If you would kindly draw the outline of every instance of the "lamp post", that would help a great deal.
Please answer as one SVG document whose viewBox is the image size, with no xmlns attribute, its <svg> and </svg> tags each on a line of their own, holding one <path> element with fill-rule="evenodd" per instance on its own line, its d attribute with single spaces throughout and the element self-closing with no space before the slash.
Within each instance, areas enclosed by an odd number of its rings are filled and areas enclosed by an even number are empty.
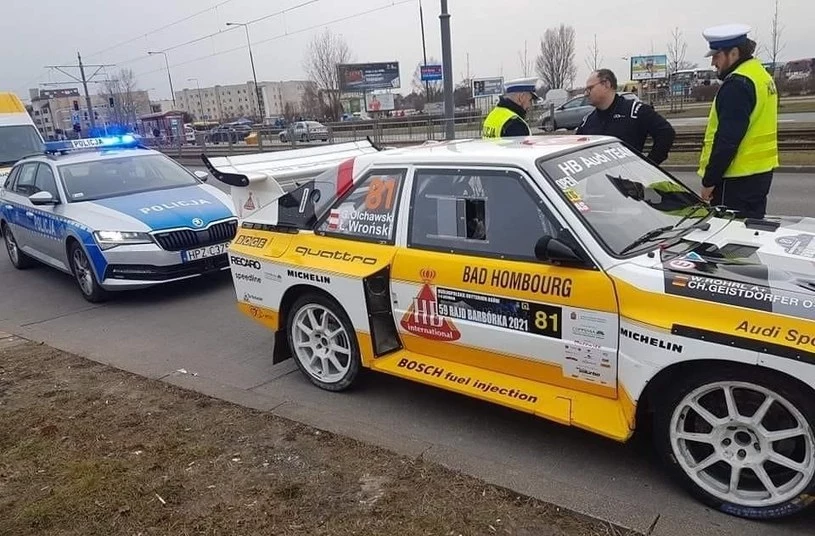
<svg viewBox="0 0 815 536">
<path fill-rule="evenodd" d="M 168 77 L 173 105 L 174 109 L 176 107 L 176 103 L 175 98 L 172 81 L 169 65 L 168 58 L 166 52 L 160 51 L 148 51 L 148 54 L 151 55 L 160 54 L 164 56 L 166 68 L 167 69 Z"/>
<path fill-rule="evenodd" d="M 226 26 L 243 26 L 245 30 L 251 65 L 253 76 L 254 86 L 257 108 L 258 120 L 262 122 L 263 120 L 263 115 L 261 111 L 261 98 L 258 86 L 256 74 L 248 28 L 248 23 L 227 22 Z"/>
<path fill-rule="evenodd" d="M 202 101 L 200 85 L 198 78 L 188 78 L 187 81 L 196 81 L 197 90 L 198 90 L 199 103 L 201 114 L 201 118 L 202 122 L 205 118 L 204 116 L 203 105 L 203 101 Z"/>
</svg>

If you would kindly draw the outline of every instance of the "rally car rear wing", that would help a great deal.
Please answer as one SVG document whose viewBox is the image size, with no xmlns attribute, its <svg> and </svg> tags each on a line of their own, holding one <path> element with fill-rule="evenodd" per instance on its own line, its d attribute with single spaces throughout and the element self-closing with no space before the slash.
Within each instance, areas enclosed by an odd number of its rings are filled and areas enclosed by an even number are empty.
<svg viewBox="0 0 815 536">
<path fill-rule="evenodd" d="M 211 175 L 221 182 L 230 186 L 234 206 L 239 218 L 243 219 L 284 195 L 285 187 L 295 186 L 301 181 L 305 181 L 349 159 L 362 155 L 376 152 L 380 150 L 368 139 L 364 141 L 358 141 L 300 149 L 273 151 L 255 154 L 209 158 L 204 154 L 200 154 L 204 164 Z"/>
</svg>

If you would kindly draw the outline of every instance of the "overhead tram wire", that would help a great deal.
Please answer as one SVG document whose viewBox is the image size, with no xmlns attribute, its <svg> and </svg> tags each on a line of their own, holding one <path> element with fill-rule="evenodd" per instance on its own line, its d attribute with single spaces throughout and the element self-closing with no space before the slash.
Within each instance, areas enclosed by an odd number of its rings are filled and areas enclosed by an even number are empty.
<svg viewBox="0 0 815 536">
<path fill-rule="evenodd" d="M 415 0 L 394 0 L 391 4 L 374 8 L 361 12 L 290 32 L 288 32 L 252 43 L 254 46 L 266 43 L 315 29 L 335 24 L 401 5 L 415 2 Z M 170 66 L 177 67 L 245 49 L 247 45 L 240 46 L 177 63 Z M 135 76 L 143 76 L 164 71 L 164 68 L 139 73 Z"/>
</svg>

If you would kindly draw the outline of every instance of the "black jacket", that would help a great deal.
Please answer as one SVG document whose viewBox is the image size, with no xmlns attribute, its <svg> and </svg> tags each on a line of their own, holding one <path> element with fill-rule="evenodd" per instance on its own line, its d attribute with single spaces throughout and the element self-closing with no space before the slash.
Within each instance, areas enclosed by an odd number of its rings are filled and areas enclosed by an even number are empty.
<svg viewBox="0 0 815 536">
<path fill-rule="evenodd" d="M 653 139 L 653 146 L 647 158 L 654 163 L 658 165 L 666 160 L 675 138 L 675 131 L 671 125 L 649 105 L 638 100 L 629 100 L 617 95 L 611 106 L 606 110 L 596 109 L 584 118 L 583 123 L 576 129 L 576 134 L 613 136 L 623 141 L 641 153 L 649 134 Z"/>
<path fill-rule="evenodd" d="M 531 131 L 525 121 L 515 118 L 513 118 L 505 123 L 500 136 L 502 137 L 525 136 L 531 135 Z M 503 107 L 509 109 L 520 117 L 525 119 L 526 111 L 520 106 L 511 100 L 504 97 L 500 97 L 496 107 Z"/>
<path fill-rule="evenodd" d="M 707 187 L 716 186 L 722 183 L 723 176 L 735 157 L 739 146 L 747 131 L 750 124 L 750 117 L 756 105 L 755 85 L 749 78 L 736 74 L 730 74 L 749 57 L 735 64 L 721 76 L 724 80 L 716 96 L 716 107 L 719 123 L 714 139 L 709 162 L 705 170 L 702 184 Z"/>
</svg>

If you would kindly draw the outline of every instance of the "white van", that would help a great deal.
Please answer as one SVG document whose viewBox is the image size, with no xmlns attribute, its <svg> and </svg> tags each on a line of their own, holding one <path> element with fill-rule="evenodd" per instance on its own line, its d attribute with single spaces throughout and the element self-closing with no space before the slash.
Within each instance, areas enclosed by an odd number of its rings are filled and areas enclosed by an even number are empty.
<svg viewBox="0 0 815 536">
<path fill-rule="evenodd" d="M 44 141 L 21 100 L 14 93 L 6 92 L 0 92 L 0 183 L 4 182 L 13 164 L 23 157 L 34 154 L 41 154 L 44 149 Z"/>
</svg>

